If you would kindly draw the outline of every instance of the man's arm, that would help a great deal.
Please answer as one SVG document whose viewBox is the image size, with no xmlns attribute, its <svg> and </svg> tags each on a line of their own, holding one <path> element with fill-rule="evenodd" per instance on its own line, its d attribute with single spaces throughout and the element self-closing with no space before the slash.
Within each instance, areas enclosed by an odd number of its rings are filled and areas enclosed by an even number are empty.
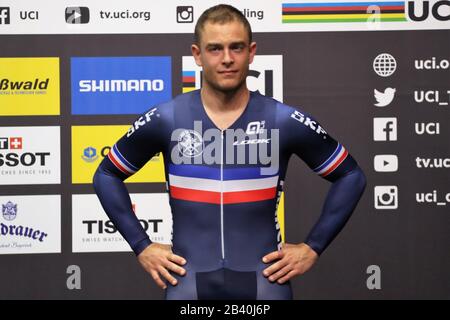
<svg viewBox="0 0 450 320">
<path fill-rule="evenodd" d="M 304 273 L 312 267 L 320 255 L 340 232 L 350 217 L 363 193 L 366 185 L 365 175 L 356 162 L 344 147 L 336 141 L 322 128 L 318 122 L 309 115 L 292 109 L 288 117 L 280 127 L 288 131 L 290 135 L 287 139 L 286 147 L 296 154 L 315 172 L 332 183 L 323 206 L 321 215 L 309 234 L 304 243 L 296 244 L 284 244 L 281 250 L 270 253 L 263 258 L 264 263 L 274 263 L 263 271 L 264 275 L 268 277 L 270 281 L 277 281 L 282 284 L 293 277 Z"/>
<path fill-rule="evenodd" d="M 161 276 L 175 286 L 177 281 L 168 271 L 172 271 L 181 275 L 185 275 L 185 270 L 179 266 L 186 263 L 185 259 L 172 253 L 171 246 L 156 243 L 152 243 L 132 209 L 132 203 L 127 189 L 123 181 L 132 175 L 145 165 L 154 155 L 162 150 L 168 138 L 163 117 L 159 114 L 157 109 L 152 109 L 137 120 L 126 134 L 112 147 L 108 156 L 103 159 L 94 176 L 94 188 L 101 203 L 106 213 L 115 226 L 133 250 L 142 266 L 152 277 L 161 288 L 166 288 L 166 284 L 161 280 Z"/>
<path fill-rule="evenodd" d="M 366 184 L 366 179 L 364 174 L 360 168 L 356 167 L 352 171 L 336 180 L 330 188 L 324 204 L 321 216 L 309 234 L 305 242 L 297 245 L 289 244 L 284 244 L 281 250 L 270 253 L 263 258 L 264 263 L 270 263 L 276 260 L 278 261 L 264 270 L 264 275 L 269 277 L 269 281 L 277 281 L 281 284 L 293 277 L 304 273 L 310 269 L 315 263 L 319 256 L 338 234 L 342 229 L 350 217 L 364 191 Z"/>
</svg>

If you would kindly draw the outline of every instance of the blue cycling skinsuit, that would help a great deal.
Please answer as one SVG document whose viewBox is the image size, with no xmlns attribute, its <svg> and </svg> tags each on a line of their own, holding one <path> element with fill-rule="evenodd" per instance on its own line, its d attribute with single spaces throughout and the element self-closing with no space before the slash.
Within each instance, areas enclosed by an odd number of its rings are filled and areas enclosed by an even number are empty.
<svg viewBox="0 0 450 320">
<path fill-rule="evenodd" d="M 137 255 L 152 243 L 133 212 L 130 198 L 123 181 L 141 168 L 157 153 L 162 153 L 164 159 L 166 183 L 173 220 L 172 251 L 187 259 L 185 276 L 172 275 L 179 281 L 176 286 L 168 285 L 165 299 L 292 299 L 291 283 L 280 284 L 271 282 L 261 273 L 269 265 L 262 263 L 262 257 L 281 248 L 281 238 L 276 213 L 290 156 L 295 153 L 315 172 L 332 183 L 323 207 L 321 215 L 304 242 L 320 255 L 344 226 L 359 201 L 365 186 L 365 176 L 355 161 L 345 148 L 330 136 L 311 115 L 255 92 L 251 92 L 249 102 L 240 117 L 226 130 L 219 130 L 209 118 L 202 104 L 200 90 L 177 96 L 171 101 L 152 108 L 133 123 L 129 130 L 112 148 L 100 165 L 94 177 L 94 187 L 106 213 Z"/>
</svg>

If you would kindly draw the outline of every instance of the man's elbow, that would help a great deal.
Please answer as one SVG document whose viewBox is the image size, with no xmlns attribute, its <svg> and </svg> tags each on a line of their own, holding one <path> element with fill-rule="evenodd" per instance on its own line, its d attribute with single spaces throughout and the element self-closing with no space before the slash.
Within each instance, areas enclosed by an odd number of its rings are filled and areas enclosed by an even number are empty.
<svg viewBox="0 0 450 320">
<path fill-rule="evenodd" d="M 101 172 L 100 174 L 100 170 L 101 169 L 97 168 L 93 176 L 92 183 L 95 191 L 96 190 L 97 190 L 99 183 Z"/>
<path fill-rule="evenodd" d="M 354 169 L 352 173 L 355 175 L 355 187 L 360 193 L 362 195 L 367 185 L 367 179 L 365 174 L 362 169 L 358 166 L 358 167 Z"/>
</svg>

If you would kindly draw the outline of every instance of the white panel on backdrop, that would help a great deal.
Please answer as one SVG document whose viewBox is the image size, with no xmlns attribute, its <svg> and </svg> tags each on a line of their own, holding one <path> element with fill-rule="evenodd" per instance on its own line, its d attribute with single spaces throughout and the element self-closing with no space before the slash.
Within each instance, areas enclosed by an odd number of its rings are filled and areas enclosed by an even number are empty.
<svg viewBox="0 0 450 320">
<path fill-rule="evenodd" d="M 111 34 L 166 33 L 193 33 L 195 24 L 202 11 L 218 3 L 217 1 L 207 0 L 187 3 L 176 0 L 155 1 L 139 0 L 125 2 L 120 0 L 74 1 L 64 1 L 42 0 L 38 2 L 27 0 L 3 0 L 0 6 L 0 33 L 7 34 L 96 34 L 107 33 Z M 254 32 L 374 31 L 395 30 L 450 29 L 450 1 L 424 1 L 420 0 L 396 1 L 379 0 L 362 2 L 358 0 L 329 0 L 321 2 L 310 0 L 283 1 L 277 0 L 255 1 L 242 1 L 233 0 L 225 2 L 238 8 L 249 20 Z"/>
<path fill-rule="evenodd" d="M 0 219 L 0 254 L 18 254 L 41 253 L 61 253 L 61 200 L 60 195 L 35 195 L 33 196 L 0 196 L 0 202 L 2 210 L 2 215 Z"/>
<path fill-rule="evenodd" d="M 258 91 L 262 94 L 273 98 L 279 101 L 283 101 L 283 55 L 256 55 L 253 62 L 250 66 L 249 75 L 247 78 L 247 85 L 250 91 Z M 183 76 L 191 75 L 191 78 L 195 77 L 195 88 L 198 89 L 201 87 L 201 74 L 202 68 L 198 66 L 192 56 L 182 56 L 182 66 Z M 183 92 L 187 92 L 190 90 L 186 86 L 186 82 L 183 80 Z"/>
<path fill-rule="evenodd" d="M 72 244 L 73 252 L 124 252 L 131 251 L 130 247 L 114 226 L 104 211 L 96 195 L 73 195 L 72 200 Z M 167 193 L 154 194 L 130 194 L 134 210 L 143 227 L 149 235 L 151 240 L 155 242 L 167 244 L 171 244 L 172 222 L 172 217 Z"/>
<path fill-rule="evenodd" d="M 48 184 L 60 184 L 60 127 L 0 127 L 0 185 Z"/>
</svg>

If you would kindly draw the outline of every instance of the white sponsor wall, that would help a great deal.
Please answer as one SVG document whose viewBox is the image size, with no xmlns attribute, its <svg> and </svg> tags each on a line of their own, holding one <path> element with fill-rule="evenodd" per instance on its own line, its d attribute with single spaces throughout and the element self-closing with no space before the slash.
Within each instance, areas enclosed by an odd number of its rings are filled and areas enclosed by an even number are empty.
<svg viewBox="0 0 450 320">
<path fill-rule="evenodd" d="M 73 228 L 72 237 L 72 242 L 73 252 L 131 252 L 130 247 L 113 225 L 104 211 L 96 195 L 73 195 L 72 200 L 72 224 Z M 170 244 L 171 242 L 172 219 L 167 194 L 161 193 L 145 194 L 130 194 L 135 213 L 140 221 L 142 226 L 148 233 L 151 240 L 159 243 Z"/>
<path fill-rule="evenodd" d="M 130 2 L 124 2 L 119 0 L 75 1 L 61 1 L 43 0 L 32 2 L 25 0 L 4 0 L 1 5 L 5 7 L 12 7 L 9 19 L 11 23 L 3 28 L 2 33 L 9 34 L 78 34 L 101 33 L 119 34 L 134 33 L 193 33 L 193 27 L 199 16 L 204 10 L 218 3 L 217 1 L 208 0 L 186 3 L 175 0 L 157 1 L 138 0 Z M 400 1 L 388 1 L 404 8 L 404 21 L 384 21 L 383 11 L 377 8 L 377 3 L 381 4 L 387 1 L 369 1 L 374 4 L 369 6 L 362 18 L 365 21 L 336 23 L 286 23 L 283 17 L 283 5 L 321 3 L 310 0 L 284 1 L 275 0 L 259 1 L 232 1 L 226 2 L 235 6 L 245 14 L 251 23 L 254 32 L 306 32 L 329 31 L 370 31 L 446 29 L 450 27 L 450 22 L 447 18 L 450 14 L 450 7 L 446 1 L 424 1 L 420 0 Z M 326 0 L 324 4 L 343 3 L 343 0 Z M 362 3 L 357 0 L 347 0 L 346 3 Z M 420 16 L 419 22 L 413 16 Z"/>
<path fill-rule="evenodd" d="M 0 185 L 7 185 L 44 184 L 56 184 L 60 183 L 60 127 L 0 127 Z"/>
<path fill-rule="evenodd" d="M 44 253 L 61 253 L 61 199 L 59 195 L 34 195 L 32 196 L 0 196 L 0 203 L 2 207 L 2 215 L 0 219 L 0 254 L 21 254 Z"/>
</svg>

